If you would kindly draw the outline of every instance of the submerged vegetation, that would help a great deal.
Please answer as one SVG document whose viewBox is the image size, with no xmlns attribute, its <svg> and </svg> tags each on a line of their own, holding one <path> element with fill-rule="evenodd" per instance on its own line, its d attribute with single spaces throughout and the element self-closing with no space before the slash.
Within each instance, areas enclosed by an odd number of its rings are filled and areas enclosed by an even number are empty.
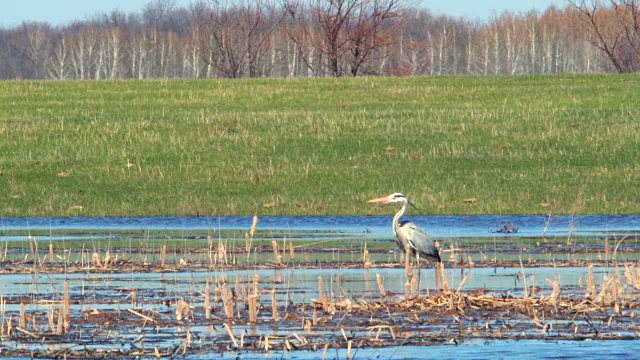
<svg viewBox="0 0 640 360">
<path fill-rule="evenodd" d="M 366 203 L 366 199 L 399 190 L 408 195 L 427 213 L 640 213 L 639 163 L 640 145 L 640 78 L 636 75 L 556 76 L 207 80 L 101 81 L 9 81 L 0 83 L 0 188 L 0 212 L 3 216 L 192 215 L 368 214 L 383 211 Z"/>
</svg>

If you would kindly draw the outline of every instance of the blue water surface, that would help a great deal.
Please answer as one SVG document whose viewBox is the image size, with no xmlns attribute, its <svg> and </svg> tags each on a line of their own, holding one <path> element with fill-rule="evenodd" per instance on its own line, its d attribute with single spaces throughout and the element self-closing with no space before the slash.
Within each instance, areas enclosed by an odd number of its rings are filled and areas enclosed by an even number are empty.
<svg viewBox="0 0 640 360">
<path fill-rule="evenodd" d="M 517 232 L 508 234 L 512 236 L 545 236 L 588 235 L 601 236 L 635 234 L 640 233 L 640 214 L 622 215 L 597 215 L 493 215 L 429 215 L 407 216 L 403 218 L 412 220 L 421 226 L 434 237 L 460 237 L 505 235 L 497 231 L 506 223 L 510 223 L 511 228 L 517 228 Z M 248 216 L 205 216 L 199 217 L 165 216 L 163 217 L 50 217 L 0 218 L 0 231 L 9 230 L 80 230 L 84 229 L 107 230 L 173 230 L 192 229 L 217 230 L 250 229 L 254 217 Z M 373 236 L 385 237 L 391 234 L 391 216 L 264 216 L 259 218 L 257 228 L 261 230 L 296 230 L 327 231 L 339 233 L 369 233 Z"/>
</svg>

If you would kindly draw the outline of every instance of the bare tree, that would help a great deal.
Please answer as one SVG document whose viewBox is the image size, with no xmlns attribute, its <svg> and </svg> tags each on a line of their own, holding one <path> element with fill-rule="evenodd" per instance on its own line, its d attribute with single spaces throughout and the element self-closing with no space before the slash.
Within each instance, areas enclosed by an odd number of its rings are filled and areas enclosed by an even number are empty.
<svg viewBox="0 0 640 360">
<path fill-rule="evenodd" d="M 322 73 L 325 67 L 331 76 L 343 76 L 347 71 L 354 76 L 359 74 L 364 66 L 376 52 L 396 41 L 396 35 L 400 33 L 399 20 L 404 9 L 401 0 L 308 0 L 304 1 L 293 0 L 283 2 L 289 18 L 285 23 L 287 32 L 296 45 L 307 66 L 317 74 Z"/>
<path fill-rule="evenodd" d="M 32 68 L 34 71 L 34 77 L 41 77 L 45 62 L 48 56 L 49 49 L 48 48 L 50 40 L 47 34 L 47 26 L 42 24 L 24 22 L 22 25 L 24 34 L 26 39 L 26 45 L 24 49 L 27 59 L 31 62 Z"/>
<path fill-rule="evenodd" d="M 270 7 L 268 0 L 222 0 L 218 1 L 210 0 L 207 14 L 199 19 L 203 42 L 200 48 L 201 59 L 212 67 L 216 68 L 224 77 L 235 78 L 245 76 L 253 77 L 262 76 L 262 62 L 268 52 L 272 34 L 277 27 L 279 21 L 278 17 Z"/>
<path fill-rule="evenodd" d="M 588 40 L 595 46 L 604 52 L 618 72 L 632 72 L 640 70 L 640 0 L 609 0 L 607 6 L 600 0 L 578 0 L 571 3 L 582 16 L 587 26 L 594 36 L 589 36 Z"/>
</svg>

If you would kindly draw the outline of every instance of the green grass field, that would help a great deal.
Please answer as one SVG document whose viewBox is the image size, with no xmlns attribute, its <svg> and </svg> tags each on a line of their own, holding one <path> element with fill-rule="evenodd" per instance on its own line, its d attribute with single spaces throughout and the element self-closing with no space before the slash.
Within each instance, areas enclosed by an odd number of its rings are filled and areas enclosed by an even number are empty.
<svg viewBox="0 0 640 360">
<path fill-rule="evenodd" d="M 560 76 L 295 79 L 108 81 L 0 81 L 0 216 L 189 215 L 297 215 L 390 213 L 392 209 L 367 204 L 367 199 L 397 191 L 403 192 L 426 213 L 640 213 L 640 75 L 564 75 Z"/>
</svg>

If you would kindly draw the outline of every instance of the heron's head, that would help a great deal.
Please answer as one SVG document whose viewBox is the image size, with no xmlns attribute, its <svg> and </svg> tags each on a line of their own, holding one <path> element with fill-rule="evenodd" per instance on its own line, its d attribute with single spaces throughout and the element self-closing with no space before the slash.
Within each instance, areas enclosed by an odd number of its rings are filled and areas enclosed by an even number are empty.
<svg viewBox="0 0 640 360">
<path fill-rule="evenodd" d="M 408 199 L 401 193 L 394 193 L 385 197 L 377 198 L 369 200 L 370 203 L 381 203 L 385 204 L 398 203 L 408 202 Z"/>
</svg>

